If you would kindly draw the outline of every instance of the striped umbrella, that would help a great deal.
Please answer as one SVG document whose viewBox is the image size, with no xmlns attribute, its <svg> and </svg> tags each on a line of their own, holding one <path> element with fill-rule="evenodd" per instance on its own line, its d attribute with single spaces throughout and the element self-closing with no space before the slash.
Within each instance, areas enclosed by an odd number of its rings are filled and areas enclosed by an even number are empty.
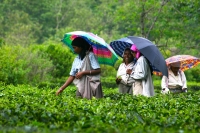
<svg viewBox="0 0 200 133">
<path fill-rule="evenodd" d="M 183 71 L 187 70 L 196 66 L 199 64 L 200 64 L 200 59 L 196 57 L 189 55 L 177 55 L 170 57 L 165 60 L 168 66 L 173 63 L 179 63 L 180 65 L 180 69 Z"/>
<path fill-rule="evenodd" d="M 114 66 L 115 62 L 118 60 L 118 56 L 117 55 L 109 45 L 103 39 L 98 36 L 93 34 L 94 33 L 82 31 L 74 31 L 65 34 L 63 39 L 61 41 L 65 44 L 73 51 L 74 51 L 71 44 L 73 40 L 77 37 L 81 37 L 85 39 L 93 48 L 93 51 L 95 55 L 96 55 L 99 63 L 102 64 L 111 65 L 109 66 Z"/>
</svg>

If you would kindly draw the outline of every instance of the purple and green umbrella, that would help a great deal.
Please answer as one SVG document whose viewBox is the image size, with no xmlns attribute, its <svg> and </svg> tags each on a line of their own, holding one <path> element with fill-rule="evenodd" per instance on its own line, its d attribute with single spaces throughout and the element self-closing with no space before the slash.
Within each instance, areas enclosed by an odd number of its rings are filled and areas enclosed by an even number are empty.
<svg viewBox="0 0 200 133">
<path fill-rule="evenodd" d="M 93 51 L 94 53 L 97 57 L 98 61 L 100 64 L 104 64 L 114 66 L 115 62 L 118 60 L 118 56 L 117 55 L 109 45 L 100 37 L 90 32 L 80 31 L 74 31 L 65 34 L 63 40 L 62 38 L 62 42 L 68 46 L 72 51 L 74 51 L 71 44 L 73 40 L 77 37 L 81 37 L 85 39 L 93 48 Z"/>
<path fill-rule="evenodd" d="M 187 70 L 196 66 L 199 64 L 200 64 L 200 59 L 196 57 L 189 55 L 177 55 L 170 57 L 165 60 L 167 65 L 169 66 L 171 64 L 175 63 L 179 63 L 180 65 L 180 69 L 183 71 Z"/>
</svg>

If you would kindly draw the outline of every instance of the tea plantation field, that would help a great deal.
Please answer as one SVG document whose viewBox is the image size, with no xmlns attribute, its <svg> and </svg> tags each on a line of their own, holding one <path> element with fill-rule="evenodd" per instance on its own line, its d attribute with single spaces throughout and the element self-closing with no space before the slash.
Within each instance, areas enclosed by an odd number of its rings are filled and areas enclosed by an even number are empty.
<svg viewBox="0 0 200 133">
<path fill-rule="evenodd" d="M 141 96 L 134 96 L 127 94 L 118 94 L 117 88 L 103 88 L 104 94 L 104 98 L 98 99 L 93 98 L 92 100 L 80 99 L 75 97 L 75 87 L 71 86 L 64 91 L 60 96 L 55 96 L 55 93 L 58 88 L 53 89 L 47 88 L 40 89 L 26 85 L 13 86 L 11 85 L 6 86 L 2 83 L 0 86 L 0 133 L 53 133 L 51 132 L 59 133 L 70 133 L 74 132 L 81 133 L 123 133 L 170 133 L 200 133 L 200 91 L 193 91 L 189 90 L 188 93 L 180 94 L 176 94 L 163 95 L 157 92 L 156 96 L 149 98 Z"/>
</svg>

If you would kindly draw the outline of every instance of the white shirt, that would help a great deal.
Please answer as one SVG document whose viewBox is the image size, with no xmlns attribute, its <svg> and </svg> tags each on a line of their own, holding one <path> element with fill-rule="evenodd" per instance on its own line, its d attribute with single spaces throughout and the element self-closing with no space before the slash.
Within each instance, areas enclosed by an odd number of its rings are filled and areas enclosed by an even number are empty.
<svg viewBox="0 0 200 133">
<path fill-rule="evenodd" d="M 126 84 L 127 84 L 129 76 L 126 72 L 128 68 L 129 69 L 132 69 L 133 71 L 134 66 L 134 62 L 132 62 L 127 65 L 124 63 L 120 64 L 120 65 L 117 72 L 117 77 L 119 78 L 120 76 L 121 80 L 122 78 L 121 83 Z"/>
<path fill-rule="evenodd" d="M 175 76 L 173 72 L 169 69 L 168 72 L 169 76 L 168 77 L 170 78 L 168 78 L 165 76 L 162 77 L 162 80 L 161 85 L 162 89 L 167 88 L 165 89 L 171 88 L 173 88 L 171 89 L 179 87 L 186 88 L 187 88 L 186 78 L 184 72 L 180 70 L 179 71 L 177 76 Z"/>
<path fill-rule="evenodd" d="M 80 59 L 79 55 L 74 59 L 70 73 L 71 76 L 76 76 L 74 75 L 78 72 L 76 71 L 80 69 L 85 58 L 82 60 Z M 97 60 L 97 58 L 94 54 L 93 52 L 89 52 L 89 57 L 91 65 L 91 66 L 93 69 L 97 69 L 101 67 L 100 66 Z"/>
</svg>

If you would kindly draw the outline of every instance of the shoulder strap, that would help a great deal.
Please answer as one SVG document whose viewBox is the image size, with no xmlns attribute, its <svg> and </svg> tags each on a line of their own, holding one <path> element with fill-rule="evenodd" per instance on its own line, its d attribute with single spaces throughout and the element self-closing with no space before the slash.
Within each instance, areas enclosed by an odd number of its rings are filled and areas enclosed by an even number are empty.
<svg viewBox="0 0 200 133">
<path fill-rule="evenodd" d="M 83 67 L 87 67 L 86 70 L 87 68 L 87 70 L 91 69 L 91 66 L 90 60 L 89 57 L 89 52 L 87 52 L 81 67 L 80 70 L 81 71 L 83 71 L 83 69 L 86 69 Z M 90 67 L 89 69 L 88 67 Z M 88 66 L 86 66 L 86 65 L 87 65 Z"/>
<path fill-rule="evenodd" d="M 182 83 L 182 73 L 180 69 L 179 71 L 178 71 L 180 75 L 181 81 Z"/>
</svg>

